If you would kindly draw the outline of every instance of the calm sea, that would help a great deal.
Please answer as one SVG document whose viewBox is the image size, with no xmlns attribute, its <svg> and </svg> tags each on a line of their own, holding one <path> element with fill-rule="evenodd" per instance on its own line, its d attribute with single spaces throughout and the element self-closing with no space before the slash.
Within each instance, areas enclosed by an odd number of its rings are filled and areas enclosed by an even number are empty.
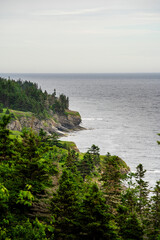
<svg viewBox="0 0 160 240">
<path fill-rule="evenodd" d="M 58 96 L 61 92 L 70 97 L 70 109 L 79 111 L 82 117 L 82 126 L 88 130 L 70 133 L 65 139 L 70 141 L 74 141 L 82 152 L 86 152 L 92 144 L 98 145 L 100 148 L 101 154 L 106 154 L 109 152 L 113 155 L 117 155 L 123 159 L 130 167 L 132 171 L 135 171 L 136 167 L 139 163 L 142 163 L 147 171 L 146 177 L 152 187 L 155 183 L 155 181 L 160 179 L 160 146 L 158 146 L 157 141 L 160 137 L 156 134 L 160 132 L 160 74 L 0 74 L 1 76 L 10 77 L 16 80 L 20 78 L 24 80 L 29 80 L 38 83 L 40 87 L 50 93 L 52 93 L 56 88 Z"/>
</svg>

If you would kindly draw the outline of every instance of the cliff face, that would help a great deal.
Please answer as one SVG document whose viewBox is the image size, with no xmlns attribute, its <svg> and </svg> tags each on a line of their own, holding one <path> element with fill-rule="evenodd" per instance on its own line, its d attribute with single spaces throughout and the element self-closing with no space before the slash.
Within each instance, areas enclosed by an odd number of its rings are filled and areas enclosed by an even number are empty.
<svg viewBox="0 0 160 240">
<path fill-rule="evenodd" d="M 56 133 L 59 135 L 64 135 L 66 131 L 67 132 L 68 132 L 72 130 L 79 130 L 83 128 L 78 125 L 81 123 L 81 117 L 78 112 L 69 111 L 64 115 L 58 115 L 56 114 L 49 118 L 50 119 L 40 120 L 34 116 L 29 116 L 31 117 L 25 116 L 21 116 L 16 119 L 12 119 L 11 123 L 7 126 L 10 130 L 21 131 L 24 127 L 28 128 L 32 127 L 35 131 L 39 132 L 41 128 L 42 129 L 49 134 Z"/>
<path fill-rule="evenodd" d="M 71 115 L 73 114 L 59 115 L 54 115 L 54 118 L 56 122 L 60 123 L 61 126 L 58 126 L 58 128 L 63 130 L 63 128 L 65 128 L 69 130 L 76 130 L 80 128 L 79 124 L 81 123 L 81 118 L 78 112 L 73 112 L 78 114 Z"/>
</svg>

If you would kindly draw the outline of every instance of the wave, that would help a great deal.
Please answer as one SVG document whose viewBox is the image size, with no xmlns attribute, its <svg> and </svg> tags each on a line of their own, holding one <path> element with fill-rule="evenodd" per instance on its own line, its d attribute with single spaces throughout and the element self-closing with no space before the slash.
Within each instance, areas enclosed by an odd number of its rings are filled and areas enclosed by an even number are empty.
<svg viewBox="0 0 160 240">
<path fill-rule="evenodd" d="M 102 118 L 82 118 L 83 121 L 102 121 L 104 119 Z"/>
</svg>

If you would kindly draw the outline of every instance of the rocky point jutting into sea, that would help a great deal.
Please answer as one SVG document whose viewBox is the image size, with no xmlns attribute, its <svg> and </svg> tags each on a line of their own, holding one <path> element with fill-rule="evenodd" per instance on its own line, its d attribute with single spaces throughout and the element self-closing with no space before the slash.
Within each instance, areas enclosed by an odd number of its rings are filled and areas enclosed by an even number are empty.
<svg viewBox="0 0 160 240">
<path fill-rule="evenodd" d="M 21 131 L 24 127 L 29 128 L 29 127 L 33 128 L 36 132 L 39 132 L 41 128 L 42 129 L 48 134 L 56 133 L 57 134 L 60 136 L 66 135 L 64 134 L 73 130 L 79 130 L 84 129 L 79 125 L 81 122 L 81 117 L 79 113 L 75 111 L 68 110 L 67 112 L 68 113 L 64 115 L 58 114 L 54 114 L 53 117 L 49 117 L 51 118 L 41 120 L 36 117 L 32 114 L 31 115 L 31 116 L 24 115 L 23 113 L 18 115 L 19 116 L 15 119 L 12 119 L 8 127 L 11 130 L 17 131 Z M 13 113 L 15 113 L 17 111 L 11 110 L 9 110 Z"/>
<path fill-rule="evenodd" d="M 40 88 L 37 83 L 35 83 L 28 81 L 19 80 L 17 81 L 0 77 L 0 117 L 4 114 L 11 114 L 11 118 L 9 126 L 9 130 L 20 131 L 24 128 L 31 128 L 38 132 L 42 129 L 48 134 L 56 133 L 59 135 L 64 135 L 64 133 L 73 130 L 77 130 L 82 129 L 79 125 L 81 121 L 81 117 L 79 112 L 69 110 L 69 98 L 65 95 L 63 93 L 56 97 L 56 89 L 50 94 Z"/>
</svg>

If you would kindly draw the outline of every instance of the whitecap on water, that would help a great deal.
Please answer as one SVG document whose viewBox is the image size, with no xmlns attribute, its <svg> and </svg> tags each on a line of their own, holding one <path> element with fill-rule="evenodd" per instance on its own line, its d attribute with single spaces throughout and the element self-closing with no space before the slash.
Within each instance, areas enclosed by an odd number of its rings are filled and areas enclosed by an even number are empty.
<svg viewBox="0 0 160 240">
<path fill-rule="evenodd" d="M 82 118 L 82 121 L 103 121 L 103 118 Z"/>
</svg>

